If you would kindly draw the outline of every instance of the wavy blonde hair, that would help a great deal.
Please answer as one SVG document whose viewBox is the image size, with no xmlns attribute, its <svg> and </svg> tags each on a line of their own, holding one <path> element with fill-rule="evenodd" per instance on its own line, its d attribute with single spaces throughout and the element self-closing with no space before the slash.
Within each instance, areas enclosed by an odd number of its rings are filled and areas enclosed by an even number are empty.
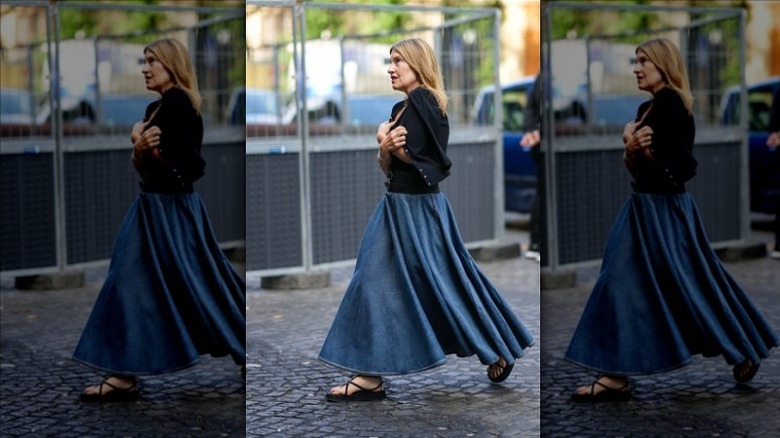
<svg viewBox="0 0 780 438">
<path fill-rule="evenodd" d="M 420 38 L 409 38 L 396 43 L 390 48 L 390 52 L 397 51 L 410 67 L 417 77 L 420 82 L 422 87 L 432 92 L 442 113 L 446 115 L 447 103 L 447 97 L 444 90 L 443 81 L 435 54 L 430 45 Z"/>
<path fill-rule="evenodd" d="M 679 49 L 670 40 L 663 38 L 659 38 L 649 40 L 639 45 L 636 49 L 635 53 L 642 51 L 660 72 L 662 79 L 668 86 L 679 94 L 688 112 L 692 114 L 693 102 L 694 98 L 690 89 L 689 80 L 686 71 L 685 64 Z"/>
<path fill-rule="evenodd" d="M 144 54 L 148 51 L 152 53 L 163 65 L 170 76 L 174 85 L 182 89 L 188 96 L 197 112 L 200 112 L 202 99 L 200 95 L 196 78 L 190 56 L 185 46 L 177 40 L 172 38 L 165 38 L 154 41 L 144 48 Z"/>
</svg>

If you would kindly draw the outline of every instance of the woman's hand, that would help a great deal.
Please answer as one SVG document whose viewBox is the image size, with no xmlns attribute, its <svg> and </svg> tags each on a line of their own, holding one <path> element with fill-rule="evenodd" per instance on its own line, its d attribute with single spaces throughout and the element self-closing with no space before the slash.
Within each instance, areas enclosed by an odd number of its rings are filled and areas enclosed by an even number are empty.
<svg viewBox="0 0 780 438">
<path fill-rule="evenodd" d="M 767 140 L 766 144 L 770 149 L 774 149 L 780 146 L 780 132 L 775 132 L 771 133 Z"/>
<path fill-rule="evenodd" d="M 631 161 L 639 153 L 648 158 L 652 158 L 652 154 L 650 152 L 649 147 L 652 143 L 652 138 L 653 132 L 652 128 L 648 126 L 644 126 L 632 134 L 626 143 L 625 150 L 625 156 Z"/>
<path fill-rule="evenodd" d="M 139 157 L 147 150 L 159 146 L 160 142 L 161 131 L 159 127 L 153 125 L 152 127 L 138 134 L 134 142 L 134 156 Z M 134 125 L 133 132 L 136 129 Z M 141 123 L 135 125 L 137 126 Z"/>
<path fill-rule="evenodd" d="M 625 125 L 622 137 L 623 139 L 624 145 L 627 145 L 629 141 L 634 134 L 639 123 L 640 122 L 633 121 L 631 122 L 630 122 Z"/>
<path fill-rule="evenodd" d="M 134 145 L 138 139 L 141 135 L 146 127 L 148 125 L 149 121 L 140 121 L 133 125 L 133 127 L 131 133 L 131 141 Z"/>
<path fill-rule="evenodd" d="M 386 134 L 380 143 L 380 156 L 389 158 L 392 153 L 397 149 L 403 147 L 406 143 L 406 137 L 407 131 L 405 127 L 399 126 Z"/>
<path fill-rule="evenodd" d="M 383 123 L 379 125 L 376 137 L 379 144 L 381 144 L 384 139 L 388 134 L 392 126 L 392 122 L 383 122 Z"/>
</svg>

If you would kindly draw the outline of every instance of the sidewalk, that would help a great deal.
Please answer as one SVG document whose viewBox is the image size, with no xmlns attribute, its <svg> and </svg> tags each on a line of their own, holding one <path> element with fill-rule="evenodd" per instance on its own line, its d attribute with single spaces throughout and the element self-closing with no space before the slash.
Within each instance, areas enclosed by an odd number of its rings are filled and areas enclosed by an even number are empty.
<svg viewBox="0 0 780 438">
<path fill-rule="evenodd" d="M 517 258 L 505 261 L 479 264 L 485 273 L 498 288 L 538 341 L 517 362 L 511 377 L 502 384 L 492 384 L 486 376 L 485 368 L 475 357 L 461 358 L 450 356 L 446 365 L 422 373 L 386 378 L 387 399 L 381 402 L 340 404 L 327 402 L 324 396 L 330 387 L 343 384 L 349 375 L 316 359 L 349 280 L 353 266 L 332 271 L 332 285 L 325 289 L 301 291 L 272 291 L 259 288 L 259 279 L 249 277 L 247 338 L 249 357 L 247 384 L 247 437 L 254 437 L 482 437 L 538 437 L 540 433 L 539 406 L 539 264 L 533 261 Z M 527 234 L 509 230 L 508 241 L 527 243 Z"/>
<path fill-rule="evenodd" d="M 620 436 L 643 437 L 657 436 L 670 437 L 761 437 L 778 436 L 780 424 L 780 356 L 776 351 L 763 362 L 756 378 L 747 385 L 736 384 L 731 375 L 731 368 L 721 357 L 709 358 L 695 356 L 692 364 L 672 372 L 632 379 L 633 399 L 625 403 L 584 404 L 571 402 L 570 396 L 576 387 L 592 383 L 595 374 L 570 364 L 562 358 L 597 275 L 599 267 L 578 271 L 578 285 L 572 289 L 542 291 L 541 301 L 544 318 L 542 329 L 544 344 L 542 351 L 542 427 L 544 437 L 616 437 Z M 725 266 L 776 331 L 780 329 L 780 261 L 767 258 L 757 260 L 729 263 Z M 752 241 L 768 242 L 771 238 L 770 233 L 753 231 Z"/>
<path fill-rule="evenodd" d="M 203 357 L 201 363 L 184 371 L 140 379 L 141 400 L 127 403 L 82 403 L 77 398 L 84 387 L 100 383 L 102 375 L 70 359 L 103 280 L 106 268 L 87 270 L 87 286 L 79 289 L 52 291 L 18 291 L 13 289 L 13 280 L 4 280 L 0 286 L 0 406 L 0 437 L 166 437 L 243 437 L 245 433 L 245 387 L 239 368 L 228 358 Z"/>
</svg>

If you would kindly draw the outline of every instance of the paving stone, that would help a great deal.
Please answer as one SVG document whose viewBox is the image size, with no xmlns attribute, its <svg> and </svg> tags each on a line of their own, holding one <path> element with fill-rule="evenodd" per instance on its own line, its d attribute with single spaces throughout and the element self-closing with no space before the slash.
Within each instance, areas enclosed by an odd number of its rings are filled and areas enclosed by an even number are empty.
<svg viewBox="0 0 780 438">
<path fill-rule="evenodd" d="M 200 364 L 180 372 L 151 377 L 141 378 L 142 399 L 128 403 L 81 403 L 77 397 L 84 387 L 98 383 L 103 376 L 73 361 L 71 357 L 105 275 L 106 268 L 90 268 L 85 273 L 86 285 L 73 289 L 38 291 L 21 291 L 15 288 L 14 279 L 3 279 L 0 283 L 0 388 L 3 397 L 0 406 L 0 436 L 7 437 L 244 437 L 246 428 L 245 385 L 238 367 L 228 358 L 203 357 Z M 244 266 L 235 266 L 242 273 Z"/>
<path fill-rule="evenodd" d="M 249 354 L 247 373 L 247 437 L 381 437 L 385 438 L 422 437 L 540 437 L 539 398 L 539 264 L 533 261 L 517 258 L 479 264 L 538 340 L 518 362 L 510 378 L 502 384 L 492 384 L 486 377 L 485 368 L 475 357 L 465 358 L 450 357 L 445 365 L 422 373 L 386 378 L 387 399 L 381 402 L 337 404 L 325 401 L 326 390 L 347 380 L 348 374 L 317 360 L 317 356 L 348 283 L 354 266 L 331 270 L 331 285 L 319 289 L 278 291 L 256 287 L 261 283 L 249 275 L 247 343 Z M 516 247 L 527 242 L 527 233 L 507 230 L 508 245 Z"/>
<path fill-rule="evenodd" d="M 734 383 L 730 368 L 721 357 L 707 358 L 696 356 L 690 365 L 672 372 L 632 379 L 634 397 L 630 402 L 593 404 L 571 402 L 570 395 L 576 387 L 590 383 L 596 375 L 561 360 L 598 273 L 598 266 L 578 270 L 578 283 L 575 287 L 543 291 L 541 295 L 543 345 L 542 352 L 541 428 L 543 437 L 587 437 L 591 436 L 670 437 L 760 437 L 777 436 L 780 425 L 780 357 L 776 352 L 763 361 L 759 373 L 749 385 Z M 765 257 L 724 264 L 774 329 L 780 330 L 780 262 Z M 772 238 L 769 233 L 754 231 L 750 240 L 768 243 Z"/>
</svg>

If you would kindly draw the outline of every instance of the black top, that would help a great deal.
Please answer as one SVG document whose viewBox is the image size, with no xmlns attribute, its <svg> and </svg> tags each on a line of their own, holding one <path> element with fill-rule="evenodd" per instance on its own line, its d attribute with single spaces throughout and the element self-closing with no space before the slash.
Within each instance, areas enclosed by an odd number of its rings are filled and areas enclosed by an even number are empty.
<svg viewBox="0 0 780 438">
<path fill-rule="evenodd" d="M 653 131 L 650 149 L 653 159 L 647 159 L 641 154 L 637 154 L 632 174 L 634 178 L 633 187 L 636 192 L 663 193 L 680 193 L 685 191 L 684 183 L 689 180 L 696 174 L 697 162 L 692 153 L 695 134 L 695 126 L 693 117 L 686 108 L 680 95 L 671 88 L 665 87 L 655 93 L 654 98 L 640 105 L 636 120 L 638 121 L 648 108 L 652 107 L 642 123 L 636 127 L 650 126 Z"/>
<path fill-rule="evenodd" d="M 772 103 L 770 113 L 770 121 L 768 129 L 770 133 L 776 132 L 780 131 L 780 87 L 778 87 L 773 94 Z"/>
<path fill-rule="evenodd" d="M 193 191 L 192 184 L 204 174 L 205 163 L 200 154 L 204 130 L 202 119 L 184 90 L 174 86 L 163 93 L 161 99 L 152 103 L 147 107 L 144 120 L 148 120 L 153 111 L 159 106 L 159 110 L 146 127 L 158 126 L 161 131 L 159 149 L 161 159 L 152 156 L 148 150 L 142 154 L 139 174 L 142 178 L 141 187 L 144 192 L 171 193 L 188 193 Z"/>
<path fill-rule="evenodd" d="M 542 82 L 541 71 L 535 79 L 527 99 L 526 106 L 524 110 L 524 130 L 527 132 L 541 129 L 541 88 Z"/>
<path fill-rule="evenodd" d="M 434 96 L 429 90 L 419 87 L 410 93 L 406 102 L 406 109 L 391 130 L 403 125 L 407 130 L 406 143 L 404 149 L 408 157 L 412 160 L 411 165 L 393 156 L 391 166 L 390 191 L 414 193 L 423 193 L 436 191 L 438 183 L 448 176 L 451 163 L 446 153 L 449 134 L 449 126 L 447 116 L 442 113 Z M 392 114 L 396 114 L 404 105 L 403 101 L 393 106 Z"/>
</svg>

